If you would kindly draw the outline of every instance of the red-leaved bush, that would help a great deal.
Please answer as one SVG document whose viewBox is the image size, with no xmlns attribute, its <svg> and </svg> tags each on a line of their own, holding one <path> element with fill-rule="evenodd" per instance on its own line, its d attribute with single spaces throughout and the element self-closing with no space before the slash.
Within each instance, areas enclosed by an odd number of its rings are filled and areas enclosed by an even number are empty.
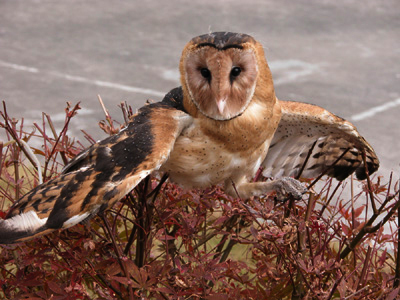
<svg viewBox="0 0 400 300">
<path fill-rule="evenodd" d="M 305 186 L 310 186 L 310 192 L 300 201 L 274 202 L 274 194 L 261 198 L 243 199 L 228 197 L 219 186 L 203 190 L 184 190 L 162 178 L 148 177 L 114 207 L 89 222 L 21 244 L 0 246 L 0 298 L 9 299 L 394 299 L 399 295 L 400 272 L 400 259 L 398 255 L 398 212 L 400 204 L 398 182 L 375 177 L 362 182 L 349 179 L 344 183 L 322 178 L 316 180 L 318 189 L 313 181 L 304 181 Z M 57 175 L 64 164 L 84 148 L 82 144 L 68 136 L 68 131 L 80 106 L 67 107 L 64 129 L 57 133 L 50 117 L 44 113 L 42 125 L 34 124 L 34 130 L 28 132 L 22 120 L 14 120 L 8 115 L 4 104 L 2 113 L 1 135 L 7 138 L 0 143 L 0 217 L 4 217 L 9 207 L 22 195 L 38 184 L 36 156 L 42 163 L 40 170 L 45 181 Z M 99 126 L 108 134 L 117 133 L 119 126 L 106 112 L 106 119 Z M 362 186 L 361 192 L 348 196 L 343 191 L 350 184 Z M 132 112 L 126 104 L 120 104 L 126 122 Z M 31 147 L 33 154 L 23 144 L 37 144 L 39 139 L 41 147 Z M 94 143 L 87 133 L 88 142 Z"/>
</svg>

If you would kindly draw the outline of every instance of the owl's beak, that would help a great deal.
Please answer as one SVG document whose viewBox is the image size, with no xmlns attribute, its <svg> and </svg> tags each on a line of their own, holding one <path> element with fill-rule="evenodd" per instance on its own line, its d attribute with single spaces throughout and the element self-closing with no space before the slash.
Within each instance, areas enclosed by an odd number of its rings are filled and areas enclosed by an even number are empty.
<svg viewBox="0 0 400 300">
<path fill-rule="evenodd" d="M 221 115 L 222 115 L 226 105 L 226 102 L 227 98 L 225 97 L 220 99 L 219 99 L 216 101 L 217 103 L 218 110 Z"/>
</svg>

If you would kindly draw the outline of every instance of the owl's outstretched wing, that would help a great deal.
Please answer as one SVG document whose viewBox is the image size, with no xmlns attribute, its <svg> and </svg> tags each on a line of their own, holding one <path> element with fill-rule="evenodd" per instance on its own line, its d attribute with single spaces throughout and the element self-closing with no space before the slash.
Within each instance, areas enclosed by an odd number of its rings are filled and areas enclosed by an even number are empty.
<svg viewBox="0 0 400 300">
<path fill-rule="evenodd" d="M 326 174 L 339 180 L 343 180 L 355 171 L 358 179 L 365 179 L 366 175 L 363 154 L 365 152 L 368 171 L 370 175 L 379 168 L 379 161 L 373 149 L 368 143 L 358 132 L 354 125 L 347 121 L 330 113 L 326 110 L 314 105 L 288 101 L 280 101 L 282 109 L 282 117 L 277 130 L 272 141 L 266 158 L 262 164 L 263 170 L 263 175 L 267 177 L 296 176 L 302 171 L 301 177 L 306 178 L 317 177 L 329 167 L 346 151 L 343 156 Z"/>
<path fill-rule="evenodd" d="M 184 128 L 192 122 L 192 117 L 167 103 L 155 103 L 143 107 L 133 118 L 126 128 L 119 133 L 109 137 L 95 144 L 80 154 L 67 165 L 60 176 L 40 185 L 25 195 L 13 206 L 5 220 L 0 220 L 0 243 L 4 244 L 20 242 L 42 235 L 61 228 L 67 228 L 87 219 L 111 206 L 123 197 L 130 191 L 144 178 L 153 171 L 158 169 L 167 159 L 174 145 L 176 139 Z"/>
</svg>

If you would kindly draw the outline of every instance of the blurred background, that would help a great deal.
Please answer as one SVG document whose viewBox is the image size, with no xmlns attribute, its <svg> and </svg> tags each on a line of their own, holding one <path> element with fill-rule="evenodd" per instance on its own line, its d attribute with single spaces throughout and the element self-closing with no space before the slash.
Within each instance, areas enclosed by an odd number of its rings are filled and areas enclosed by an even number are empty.
<svg viewBox="0 0 400 300">
<path fill-rule="evenodd" d="M 398 176 L 400 168 L 400 2 L 396 0 L 372 1 L 341 0 L 337 1 L 306 0 L 298 1 L 250 0 L 205 0 L 194 2 L 173 0 L 165 1 L 120 1 L 92 0 L 46 1 L 0 0 L 0 100 L 5 101 L 10 115 L 17 118 L 25 117 L 25 125 L 41 121 L 41 111 L 50 114 L 59 129 L 63 128 L 65 101 L 80 102 L 82 109 L 71 125 L 72 133 L 82 139 L 82 128 L 98 139 L 106 136 L 96 124 L 105 117 L 96 97 L 99 93 L 112 117 L 123 122 L 118 104 L 124 101 L 138 109 L 148 98 L 159 100 L 171 89 L 179 85 L 178 63 L 183 47 L 192 37 L 212 31 L 230 31 L 250 34 L 263 44 L 274 77 L 276 93 L 279 99 L 301 101 L 319 105 L 342 117 L 352 121 L 375 149 L 381 161 L 380 174 L 387 178 L 392 170 Z"/>
</svg>

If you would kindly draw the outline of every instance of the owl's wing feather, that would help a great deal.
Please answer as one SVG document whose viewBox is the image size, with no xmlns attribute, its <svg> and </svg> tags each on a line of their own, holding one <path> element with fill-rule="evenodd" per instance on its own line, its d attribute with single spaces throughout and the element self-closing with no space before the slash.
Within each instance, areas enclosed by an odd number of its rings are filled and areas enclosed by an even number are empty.
<svg viewBox="0 0 400 300">
<path fill-rule="evenodd" d="M 177 138 L 183 129 L 192 122 L 191 116 L 182 111 L 164 103 L 156 103 L 145 106 L 139 110 L 127 127 L 117 134 L 109 137 L 95 144 L 80 154 L 67 165 L 60 176 L 37 187 L 25 195 L 13 206 L 5 220 L 0 220 L 0 243 L 14 243 L 24 241 L 47 233 L 60 228 L 67 228 L 87 219 L 111 206 L 123 197 L 130 191 L 144 178 L 153 171 L 158 169 L 167 160 Z"/>
<path fill-rule="evenodd" d="M 343 180 L 355 171 L 358 179 L 366 179 L 366 174 L 363 159 L 363 152 L 366 156 L 367 168 L 370 175 L 379 168 L 379 161 L 373 149 L 359 133 L 353 124 L 315 105 L 288 101 L 280 101 L 282 109 L 282 117 L 267 154 L 266 158 L 262 164 L 263 170 L 263 175 L 267 177 L 298 176 L 302 169 L 301 178 L 315 178 L 332 165 L 346 151 L 344 155 L 326 174 L 339 180 Z"/>
</svg>

